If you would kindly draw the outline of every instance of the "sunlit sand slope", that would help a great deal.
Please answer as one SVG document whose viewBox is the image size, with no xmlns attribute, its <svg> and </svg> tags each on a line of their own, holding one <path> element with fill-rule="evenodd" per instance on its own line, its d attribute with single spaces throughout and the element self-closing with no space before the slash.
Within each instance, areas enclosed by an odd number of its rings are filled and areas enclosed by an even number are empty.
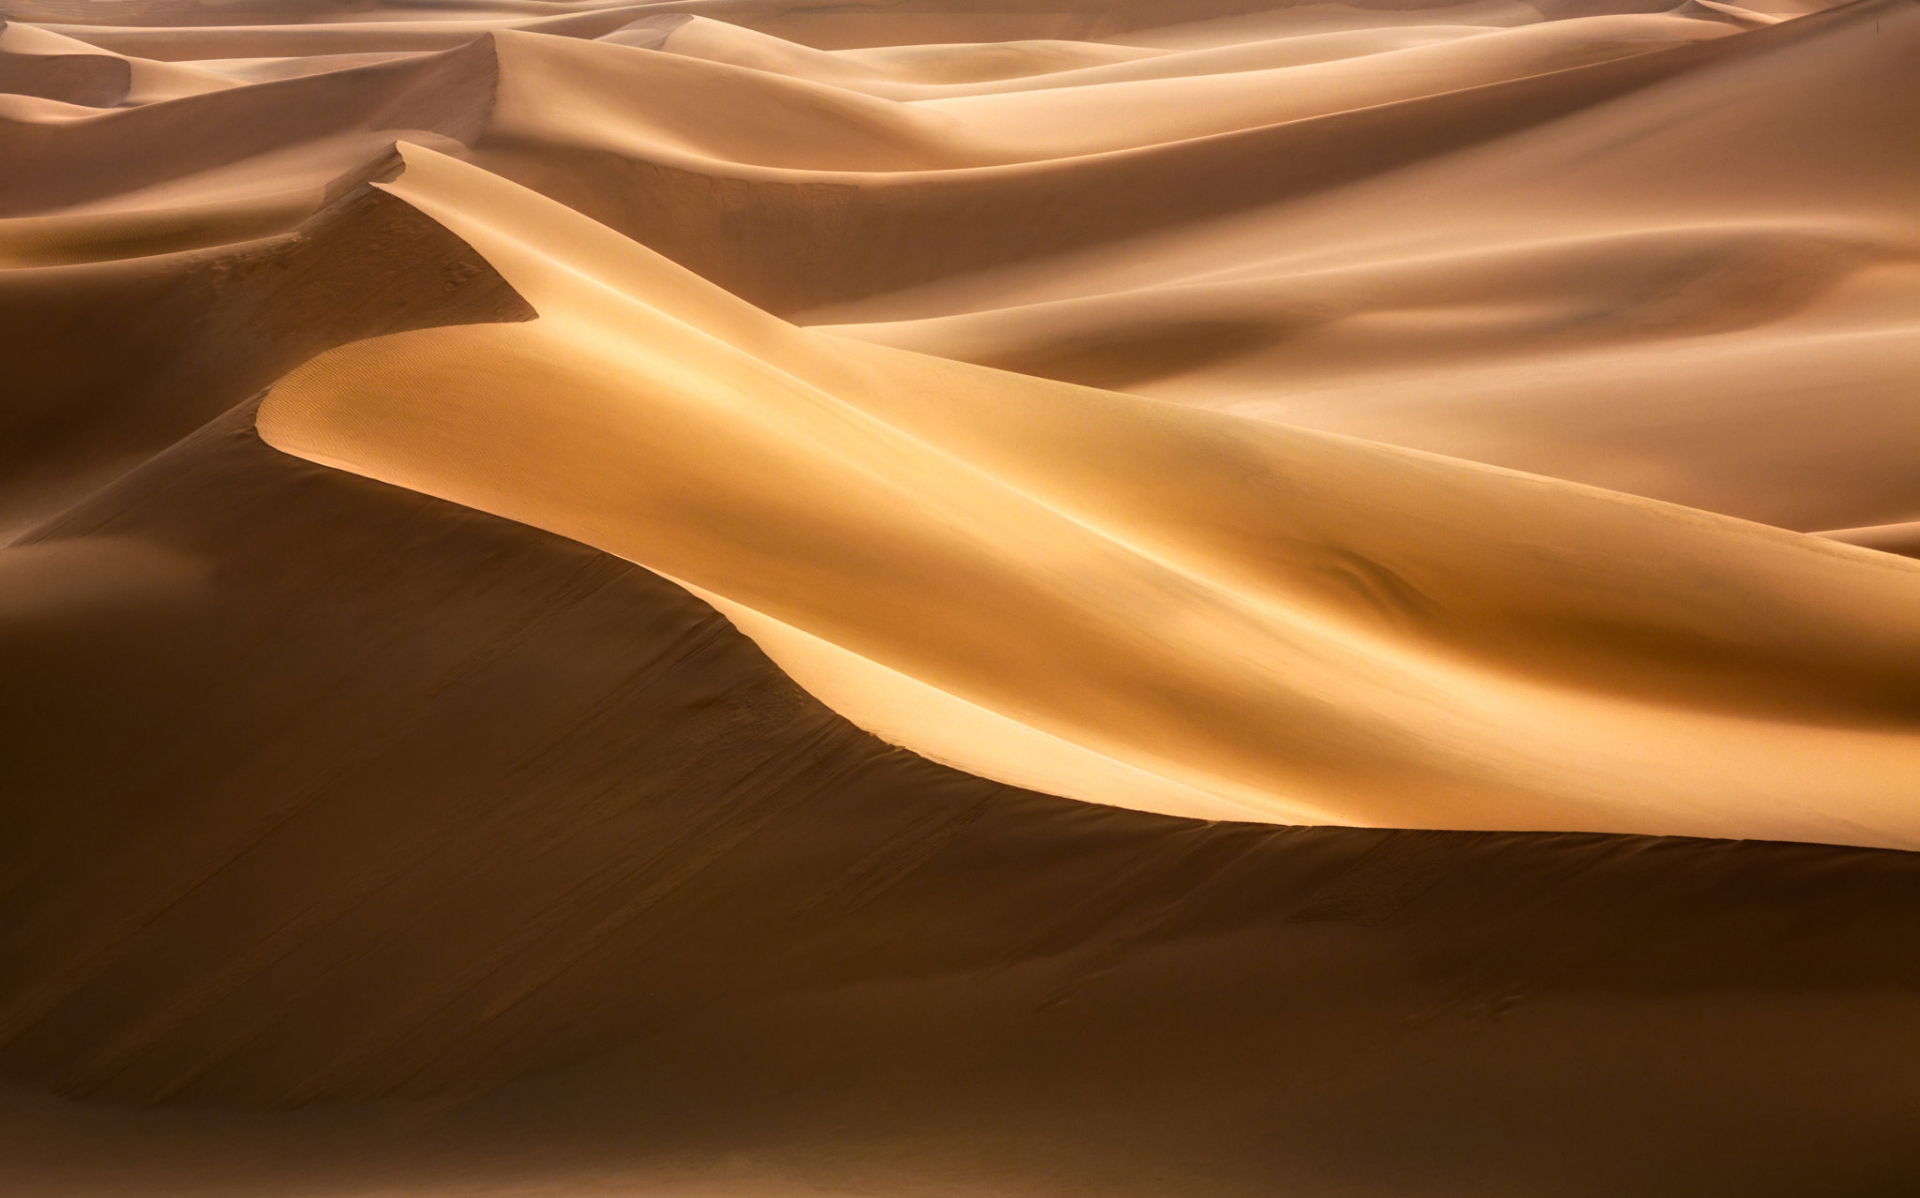
<svg viewBox="0 0 1920 1198">
<path fill-rule="evenodd" d="M 592 542 L 712 594 L 798 678 L 869 728 L 972 770 L 1091 798 L 1111 798 L 1036 759 L 1010 722 L 1185 787 L 1178 802 L 1130 801 L 1182 813 L 1398 826 L 1609 830 L 1912 845 L 1920 751 L 1913 679 L 1920 662 L 1920 565 L 1889 556 L 1577 486 L 819 337 L 778 321 L 554 202 L 434 152 L 406 146 L 407 174 L 385 187 L 473 245 L 540 315 L 529 323 L 434 330 L 377 339 L 325 354 L 276 385 L 261 412 L 261 433 L 276 447 Z M 959 710 L 972 722 L 957 734 L 940 713 Z"/>
</svg>

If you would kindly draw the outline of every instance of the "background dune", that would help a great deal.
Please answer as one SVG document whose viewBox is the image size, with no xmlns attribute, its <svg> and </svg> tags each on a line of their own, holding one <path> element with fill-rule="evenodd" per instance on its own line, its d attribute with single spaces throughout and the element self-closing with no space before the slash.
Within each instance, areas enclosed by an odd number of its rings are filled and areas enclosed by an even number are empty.
<svg viewBox="0 0 1920 1198">
<path fill-rule="evenodd" d="M 1707 44 L 1724 57 L 1518 134 L 1285 207 L 1027 269 L 969 279 L 802 319 L 861 322 L 840 331 L 901 346 L 1466 457 L 1810 531 L 1908 521 L 1916 511 L 1912 391 L 1919 235 L 1911 201 L 1920 173 L 1912 132 L 1920 17 L 1911 6 L 1862 5 Z"/>
<path fill-rule="evenodd" d="M 1900 2 L 1569 0 L 1279 5 L 1263 0 L 666 1 L 11 0 L 0 33 L 0 1066 L 0 1190 L 27 1195 L 1085 1195 L 1901 1195 L 1920 1188 L 1916 842 L 1920 835 L 1919 339 L 1920 13 Z"/>
</svg>

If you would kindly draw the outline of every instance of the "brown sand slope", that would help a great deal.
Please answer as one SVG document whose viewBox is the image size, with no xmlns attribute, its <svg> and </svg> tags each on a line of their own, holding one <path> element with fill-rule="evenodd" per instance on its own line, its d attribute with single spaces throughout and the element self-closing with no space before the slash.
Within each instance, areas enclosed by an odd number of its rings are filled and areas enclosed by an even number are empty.
<svg viewBox="0 0 1920 1198">
<path fill-rule="evenodd" d="M 1398 1193 L 1895 1193 L 1917 1177 L 1904 1132 L 1915 1099 L 1913 854 L 1750 843 L 1206 825 L 1028 795 L 935 767 L 863 735 L 797 690 L 716 613 L 660 579 L 576 543 L 276 454 L 256 442 L 242 409 L 0 557 L 11 580 L 0 643 L 11 687 L 0 732 L 7 796 L 0 1069 L 10 1080 L 79 1097 L 255 1108 L 323 1101 L 309 1113 L 144 1115 L 9 1096 L 0 1130 L 9 1193 L 1139 1194 Z M 579 1060 L 570 1070 L 479 1096 L 502 1079 Z M 366 1110 L 333 1105 L 379 1094 L 423 1096 Z M 65 595 L 37 589 L 57 561 Z"/>
</svg>

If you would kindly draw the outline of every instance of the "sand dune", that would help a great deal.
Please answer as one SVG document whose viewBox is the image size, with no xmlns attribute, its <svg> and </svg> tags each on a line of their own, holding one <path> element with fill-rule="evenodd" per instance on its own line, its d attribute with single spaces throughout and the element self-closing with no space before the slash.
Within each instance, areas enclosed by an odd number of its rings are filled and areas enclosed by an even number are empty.
<svg viewBox="0 0 1920 1198">
<path fill-rule="evenodd" d="M 0 30 L 0 1020 L 0 1191 L 29 1195 L 1003 1196 L 1892 1195 L 1916 1191 L 1920 790 L 1920 224 L 1920 12 L 1891 0 L 1497 0 L 1274 4 L 1269 0 L 585 0 L 12 0 Z"/>
<path fill-rule="evenodd" d="M 1914 1071 L 1915 854 L 1729 841 L 1212 826 L 1017 792 L 929 764 L 862 734 L 799 690 L 718 614 L 656 576 L 571 541 L 279 454 L 258 443 L 243 407 L 3 554 L 0 660 L 17 686 L 0 695 L 7 919 L 0 928 L 1 1175 L 10 1193 L 1011 1194 L 1217 1192 L 1510 1189 L 1591 1195 L 1709 1192 L 1898 1192 L 1914 1175 L 1905 1129 Z"/>
<path fill-rule="evenodd" d="M 238 206 L 223 227 L 203 224 L 207 211 L 134 216 L 113 213 L 0 222 L 0 251 L 20 265 L 0 272 L 0 339 L 19 390 L 4 411 L 5 444 L 0 450 L 0 534 L 30 528 L 245 399 L 314 352 L 363 337 L 451 321 L 524 319 L 526 307 L 463 242 L 361 181 L 396 164 L 388 155 L 337 181 L 339 194 L 321 212 L 287 233 L 225 245 L 173 250 L 217 234 L 250 234 L 277 214 Z"/>
<path fill-rule="evenodd" d="M 1918 442 L 1910 408 L 1920 237 L 1910 200 L 1920 167 L 1910 130 L 1920 17 L 1908 6 L 1861 5 L 1713 44 L 1744 52 L 1517 135 L 1294 205 L 998 276 L 964 280 L 801 319 L 896 345 L 1481 460 L 1805 530 L 1900 522 L 1920 511 L 1910 460 Z"/>
<path fill-rule="evenodd" d="M 408 172 L 382 188 L 429 213 L 480 252 L 540 315 L 527 325 L 435 330 L 362 342 L 319 358 L 276 384 L 261 414 L 262 435 L 277 447 L 589 541 L 886 669 L 860 682 L 858 661 L 834 657 L 839 705 L 858 722 L 975 771 L 1099 799 L 1076 779 L 1009 773 L 1018 751 L 983 726 L 978 742 L 928 741 L 899 712 L 896 675 L 1226 801 L 1196 814 L 1398 826 L 1552 828 L 1914 844 L 1904 782 L 1920 773 L 1911 684 L 1920 655 L 1920 567 L 1731 521 L 1450 462 L 821 339 L 776 321 L 560 205 L 428 150 L 403 146 Z M 817 651 L 783 652 L 783 631 L 745 624 L 806 685 Z"/>
</svg>

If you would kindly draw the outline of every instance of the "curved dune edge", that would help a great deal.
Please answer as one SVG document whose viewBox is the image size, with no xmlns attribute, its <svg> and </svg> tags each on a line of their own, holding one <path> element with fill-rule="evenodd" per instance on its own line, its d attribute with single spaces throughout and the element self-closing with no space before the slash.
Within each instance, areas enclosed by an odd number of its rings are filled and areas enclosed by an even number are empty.
<svg viewBox="0 0 1920 1198">
<path fill-rule="evenodd" d="M 1612 831 L 1808 840 L 1905 847 L 1920 843 L 1910 784 L 1920 771 L 1909 678 L 1920 653 L 1920 569 L 1897 558 L 1574 486 L 820 338 L 768 317 L 598 225 L 476 168 L 406 145 L 407 173 L 386 187 L 472 244 L 542 315 L 527 325 L 434 330 L 367 341 L 321 356 L 276 385 L 258 416 L 262 438 L 285 451 L 477 507 L 597 545 L 1052 737 L 1196 788 L 1261 797 L 1265 819 L 1401 826 Z M 990 775 L 1020 753 L 981 736 L 966 767 Z M 1237 455 L 1262 483 L 1221 472 Z"/>
<path fill-rule="evenodd" d="M 389 149 L 336 181 L 320 211 L 293 228 L 258 238 L 181 249 L 162 237 L 150 243 L 139 224 L 109 217 L 88 222 L 121 257 L 104 256 L 97 246 L 51 235 L 37 247 L 47 260 L 0 271 L 0 357 L 6 358 L 14 388 L 0 412 L 0 544 L 21 535 L 253 395 L 313 354 L 338 345 L 399 330 L 466 322 L 526 319 L 532 312 L 467 245 L 412 207 L 366 185 L 368 179 L 399 159 Z M 19 230 L 31 221 L 0 221 L 0 262 L 43 230 Z M 187 233 L 202 227 L 203 210 L 180 221 Z"/>
<path fill-rule="evenodd" d="M 1880 551 L 1920 559 L 1920 520 L 1857 528 L 1826 530 L 1816 534 L 1837 541 Z"/>
<path fill-rule="evenodd" d="M 1208 780 L 1218 791 L 1176 780 L 1163 762 L 1150 768 L 1117 760 L 968 701 L 684 580 L 672 579 L 716 608 L 763 650 L 772 661 L 814 696 L 865 730 L 931 760 L 1009 785 L 1124 808 L 1197 819 L 1273 821 L 1278 813 L 1297 823 L 1325 822 L 1320 813 L 1305 809 L 1277 813 L 1272 799 L 1252 793 L 1235 802 L 1229 781 Z"/>
</svg>

